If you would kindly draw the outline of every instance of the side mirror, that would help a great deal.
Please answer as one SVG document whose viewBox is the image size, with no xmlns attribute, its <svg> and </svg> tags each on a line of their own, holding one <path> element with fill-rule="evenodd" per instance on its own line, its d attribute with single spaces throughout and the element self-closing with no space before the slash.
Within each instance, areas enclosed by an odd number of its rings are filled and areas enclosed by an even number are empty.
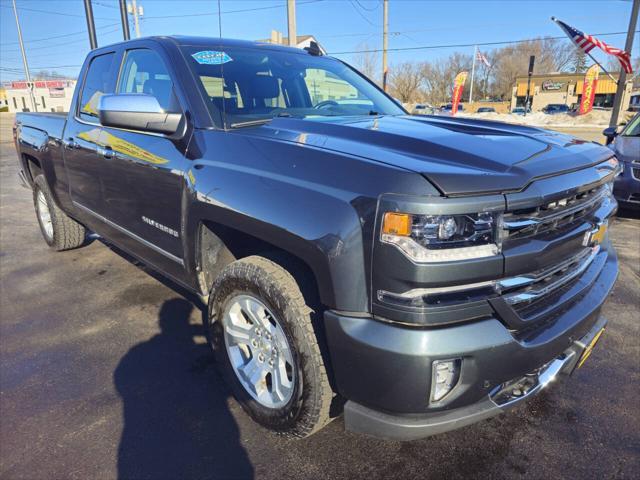
<svg viewBox="0 0 640 480">
<path fill-rule="evenodd" d="M 617 136 L 618 132 L 616 127 L 609 127 L 605 129 L 604 129 L 602 133 L 606 138 L 606 145 L 608 145 L 613 142 L 614 138 Z"/>
<path fill-rule="evenodd" d="M 105 94 L 100 97 L 98 108 L 100 123 L 105 126 L 168 134 L 176 133 L 181 123 L 183 117 L 183 113 L 167 113 L 161 107 L 158 101 L 153 95 L 133 93 L 134 94 Z"/>
</svg>

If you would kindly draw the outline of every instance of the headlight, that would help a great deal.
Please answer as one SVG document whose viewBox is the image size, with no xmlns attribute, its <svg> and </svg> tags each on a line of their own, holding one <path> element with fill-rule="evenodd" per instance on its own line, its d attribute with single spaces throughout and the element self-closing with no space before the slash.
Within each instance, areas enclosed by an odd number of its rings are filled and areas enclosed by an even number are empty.
<svg viewBox="0 0 640 480">
<path fill-rule="evenodd" d="M 392 212 L 388 212 L 384 215 L 381 236 L 381 242 L 394 245 L 415 262 L 420 263 L 437 262 L 487 257 L 497 255 L 500 251 L 497 235 L 497 228 L 499 221 L 499 216 L 491 213 L 484 213 L 460 215 L 415 215 Z"/>
</svg>

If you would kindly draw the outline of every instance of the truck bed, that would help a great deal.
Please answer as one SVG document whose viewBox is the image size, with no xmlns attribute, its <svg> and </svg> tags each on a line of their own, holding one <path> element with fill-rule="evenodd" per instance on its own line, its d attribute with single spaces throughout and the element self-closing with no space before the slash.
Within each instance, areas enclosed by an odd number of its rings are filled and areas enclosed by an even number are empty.
<svg viewBox="0 0 640 480">
<path fill-rule="evenodd" d="M 21 130 L 21 134 L 28 134 L 28 129 L 34 129 L 45 133 L 48 137 L 53 138 L 61 139 L 63 134 L 67 114 L 62 112 L 48 112 L 38 113 L 27 112 L 23 113 L 17 113 L 16 118 L 16 122 Z"/>
</svg>

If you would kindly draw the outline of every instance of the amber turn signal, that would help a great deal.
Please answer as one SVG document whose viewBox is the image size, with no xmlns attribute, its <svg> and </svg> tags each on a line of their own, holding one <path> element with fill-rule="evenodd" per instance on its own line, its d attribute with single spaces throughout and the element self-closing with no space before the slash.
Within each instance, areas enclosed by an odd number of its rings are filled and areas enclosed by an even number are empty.
<svg viewBox="0 0 640 480">
<path fill-rule="evenodd" d="M 412 215 L 402 213 L 386 212 L 383 219 L 382 232 L 383 234 L 387 234 L 399 236 L 410 236 L 412 225 Z"/>
</svg>

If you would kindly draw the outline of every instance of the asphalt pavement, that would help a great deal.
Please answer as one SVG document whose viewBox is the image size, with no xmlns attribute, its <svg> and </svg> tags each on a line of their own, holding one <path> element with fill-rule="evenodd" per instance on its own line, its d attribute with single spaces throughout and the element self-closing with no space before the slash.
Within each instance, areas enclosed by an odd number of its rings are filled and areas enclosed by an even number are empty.
<svg viewBox="0 0 640 480">
<path fill-rule="evenodd" d="M 254 424 L 234 401 L 216 371 L 215 363 L 204 336 L 202 310 L 194 300 L 138 263 L 98 241 L 73 251 L 57 253 L 48 249 L 39 232 L 29 191 L 18 186 L 16 153 L 11 142 L 9 117 L 3 114 L 0 135 L 0 479 L 218 478 L 299 479 L 450 478 L 638 478 L 640 464 L 640 219 L 623 217 L 614 221 L 610 231 L 620 259 L 620 278 L 603 312 L 610 320 L 609 328 L 584 367 L 530 402 L 506 414 L 457 431 L 409 443 L 391 442 L 345 432 L 341 417 L 308 439 L 293 441 L 274 436 Z"/>
</svg>

